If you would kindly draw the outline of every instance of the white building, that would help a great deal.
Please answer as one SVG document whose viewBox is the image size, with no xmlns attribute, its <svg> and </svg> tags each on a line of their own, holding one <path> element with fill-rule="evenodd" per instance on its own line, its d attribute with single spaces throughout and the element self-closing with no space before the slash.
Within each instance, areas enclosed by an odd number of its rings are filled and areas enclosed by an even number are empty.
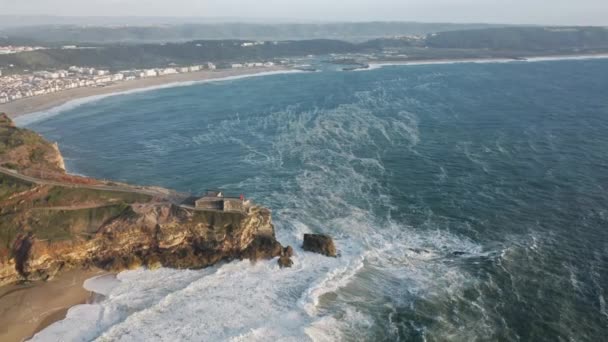
<svg viewBox="0 0 608 342">
<path fill-rule="evenodd" d="M 69 71 L 80 74 L 88 73 L 88 70 L 82 67 L 72 66 L 68 68 Z"/>
<path fill-rule="evenodd" d="M 40 71 L 34 73 L 35 76 L 40 77 L 46 79 L 56 79 L 60 78 L 60 74 L 57 72 Z"/>
<path fill-rule="evenodd" d="M 143 70 L 140 74 L 140 77 L 144 78 L 147 77 L 155 77 L 159 75 L 155 69 L 145 69 L 147 70 Z"/>
<path fill-rule="evenodd" d="M 94 80 L 96 84 L 103 84 L 112 82 L 112 77 L 110 76 L 98 76 L 100 77 L 95 77 Z"/>
<path fill-rule="evenodd" d="M 164 69 L 160 69 L 158 70 L 158 74 L 159 76 L 163 75 L 176 74 L 179 72 L 174 68 L 165 68 Z"/>
<path fill-rule="evenodd" d="M 125 74 L 119 73 L 112 75 L 112 81 L 114 81 L 114 82 L 123 80 L 125 78 L 124 75 Z"/>
</svg>

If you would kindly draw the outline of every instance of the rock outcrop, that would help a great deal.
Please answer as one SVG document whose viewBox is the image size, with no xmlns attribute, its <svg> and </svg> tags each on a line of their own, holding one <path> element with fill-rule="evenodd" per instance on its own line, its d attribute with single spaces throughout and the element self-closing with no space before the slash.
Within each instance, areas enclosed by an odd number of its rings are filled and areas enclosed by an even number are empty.
<svg viewBox="0 0 608 342">
<path fill-rule="evenodd" d="M 302 248 L 306 251 L 322 254 L 331 257 L 336 257 L 337 255 L 336 248 L 332 238 L 328 235 L 316 234 L 305 234 Z"/>
<path fill-rule="evenodd" d="M 62 157 L 56 144 L 51 144 L 35 132 L 16 127 L 10 118 L 5 113 L 0 113 L 0 166 L 16 170 L 22 170 L 29 169 L 33 172 L 65 173 L 65 166 Z"/>
<path fill-rule="evenodd" d="M 281 256 L 278 260 L 278 263 L 281 268 L 288 268 L 293 266 L 293 262 L 290 257 L 283 255 L 285 256 Z"/>
<path fill-rule="evenodd" d="M 293 266 L 293 262 L 290 258 L 294 255 L 293 248 L 290 246 L 286 246 L 288 247 L 283 248 L 281 252 L 281 255 L 278 260 L 278 263 L 281 268 L 286 268 L 291 267 Z"/>
<path fill-rule="evenodd" d="M 27 211 L 14 214 L 23 224 L 16 229 L 15 238 L 8 242 L 10 248 L 3 247 L 0 256 L 0 286 L 20 279 L 43 280 L 53 277 L 59 271 L 72 268 L 93 266 L 113 271 L 135 268 L 144 265 L 153 269 L 161 266 L 179 268 L 203 268 L 223 260 L 244 259 L 269 259 L 282 255 L 283 248 L 273 235 L 260 235 L 260 231 L 273 230 L 270 211 L 264 208 L 253 207 L 246 214 L 217 212 L 201 212 L 182 208 L 171 204 L 155 203 L 140 204 L 136 203 L 125 207 L 113 217 L 102 220 L 95 220 L 94 215 L 106 215 L 98 210 L 58 210 L 53 221 L 60 226 L 49 227 L 48 232 L 26 224 L 34 213 Z M 64 235 L 58 234 L 58 230 L 70 232 Z M 76 215 L 80 217 L 75 220 L 71 219 Z"/>
<path fill-rule="evenodd" d="M 88 179 L 76 179 L 64 174 L 61 157 L 57 148 L 34 133 L 15 127 L 7 116 L 0 116 L 0 160 L 5 167 L 0 169 L 0 286 L 20 280 L 45 280 L 66 269 L 96 266 L 113 272 L 143 266 L 153 269 L 163 266 L 178 268 L 203 268 L 223 260 L 244 259 L 269 259 L 284 255 L 286 251 L 276 239 L 270 210 L 252 204 L 240 212 L 202 211 L 178 203 L 169 196 L 173 194 L 170 190 L 154 188 L 151 195 L 144 191 L 133 191 L 126 185 L 111 185 Z M 63 175 L 50 181 L 34 179 L 23 174 L 32 168 L 44 168 Z M 28 151 L 44 158 L 25 158 L 22 151 Z M 9 137 L 30 137 L 22 141 L 14 141 Z M 65 178 L 69 180 L 65 183 L 56 180 Z"/>
</svg>

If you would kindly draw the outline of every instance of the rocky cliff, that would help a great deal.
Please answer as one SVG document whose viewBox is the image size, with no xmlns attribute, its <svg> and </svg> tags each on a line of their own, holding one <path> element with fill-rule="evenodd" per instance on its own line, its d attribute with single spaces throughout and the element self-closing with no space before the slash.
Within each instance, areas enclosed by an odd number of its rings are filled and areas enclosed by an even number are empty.
<svg viewBox="0 0 608 342">
<path fill-rule="evenodd" d="M 282 254 L 283 248 L 276 240 L 270 210 L 253 205 L 242 212 L 199 211 L 162 196 L 127 190 L 123 187 L 114 191 L 109 187 L 89 186 L 85 184 L 100 184 L 96 181 L 72 183 L 49 182 L 22 176 L 32 169 L 48 168 L 56 172 L 63 172 L 61 157 L 56 148 L 34 133 L 14 127 L 9 119 L 3 116 L 0 120 L 0 132 L 10 130 L 10 134 L 0 135 L 0 144 L 8 148 L 0 151 L 0 172 L 0 286 L 19 280 L 45 280 L 66 269 L 93 266 L 115 271 L 142 266 L 153 268 L 161 266 L 181 268 L 203 268 L 223 260 L 271 258 Z M 10 143 L 1 137 L 16 136 L 39 137 Z M 41 158 L 24 160 L 24 152 L 41 155 Z M 171 191 L 156 191 L 159 195 Z"/>
<path fill-rule="evenodd" d="M 57 145 L 49 143 L 36 133 L 31 131 L 15 127 L 11 119 L 5 113 L 0 113 L 0 165 L 9 168 L 17 170 L 30 169 L 35 169 L 44 170 L 48 172 L 65 172 L 64 162 Z"/>
</svg>

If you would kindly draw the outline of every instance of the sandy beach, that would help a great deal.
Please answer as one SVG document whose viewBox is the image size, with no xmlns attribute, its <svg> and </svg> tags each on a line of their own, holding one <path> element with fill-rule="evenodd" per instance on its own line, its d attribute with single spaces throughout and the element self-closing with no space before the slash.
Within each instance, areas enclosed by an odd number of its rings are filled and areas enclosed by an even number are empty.
<svg viewBox="0 0 608 342">
<path fill-rule="evenodd" d="M 0 105 L 0 113 L 7 113 L 12 119 L 28 114 L 41 112 L 61 106 L 71 101 L 93 97 L 142 90 L 176 84 L 228 78 L 285 71 L 290 69 L 280 66 L 271 67 L 245 68 L 236 69 L 206 70 L 196 72 L 161 76 L 122 82 L 100 87 L 88 87 L 72 89 L 44 95 L 31 97 Z M 379 60 L 369 61 L 369 68 L 358 69 L 357 71 L 372 70 L 388 66 L 409 65 L 423 65 L 465 63 L 494 63 L 517 62 L 534 62 L 560 60 L 570 60 L 608 58 L 608 54 L 604 53 L 597 54 L 575 55 L 531 56 L 522 59 L 504 58 L 473 58 L 451 59 L 429 59 L 394 61 L 386 60 Z"/>
<path fill-rule="evenodd" d="M 64 318 L 69 308 L 75 305 L 87 303 L 92 294 L 84 288 L 83 284 L 86 279 L 105 273 L 100 270 L 71 270 L 60 275 L 56 278 L 47 282 L 38 282 L 20 285 L 11 285 L 0 288 L 0 342 L 22 341 L 32 336 L 37 332 L 47 327 L 53 323 Z"/>
<path fill-rule="evenodd" d="M 275 65 L 274 67 L 229 69 L 212 71 L 207 70 L 189 73 L 167 75 L 121 82 L 101 87 L 88 87 L 78 88 L 37 96 L 27 98 L 0 105 L 0 112 L 7 113 L 10 117 L 15 118 L 27 114 L 39 112 L 60 106 L 70 101 L 83 98 L 155 87 L 177 83 L 192 82 L 226 78 L 231 77 L 261 74 L 262 73 L 284 71 L 289 69 Z"/>
</svg>

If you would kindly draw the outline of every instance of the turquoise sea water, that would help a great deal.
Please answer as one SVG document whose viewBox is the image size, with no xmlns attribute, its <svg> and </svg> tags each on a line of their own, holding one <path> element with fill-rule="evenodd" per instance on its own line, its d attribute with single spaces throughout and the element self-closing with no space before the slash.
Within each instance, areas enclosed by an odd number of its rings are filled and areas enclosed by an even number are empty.
<svg viewBox="0 0 608 342">
<path fill-rule="evenodd" d="M 296 247 L 295 268 L 280 271 L 274 262 L 235 262 L 200 271 L 159 270 L 123 272 L 113 284 L 90 284 L 108 297 L 103 302 L 72 308 L 67 319 L 45 330 L 38 339 L 60 336 L 78 340 L 255 340 L 486 341 L 601 341 L 608 333 L 608 60 L 524 63 L 391 66 L 369 71 L 287 74 L 187 86 L 112 97 L 84 104 L 28 126 L 60 144 L 70 172 L 139 184 L 158 185 L 196 193 L 218 187 L 247 196 L 272 209 L 279 239 Z M 325 232 L 335 237 L 342 257 L 331 259 L 303 252 L 299 247 L 304 232 Z"/>
</svg>

